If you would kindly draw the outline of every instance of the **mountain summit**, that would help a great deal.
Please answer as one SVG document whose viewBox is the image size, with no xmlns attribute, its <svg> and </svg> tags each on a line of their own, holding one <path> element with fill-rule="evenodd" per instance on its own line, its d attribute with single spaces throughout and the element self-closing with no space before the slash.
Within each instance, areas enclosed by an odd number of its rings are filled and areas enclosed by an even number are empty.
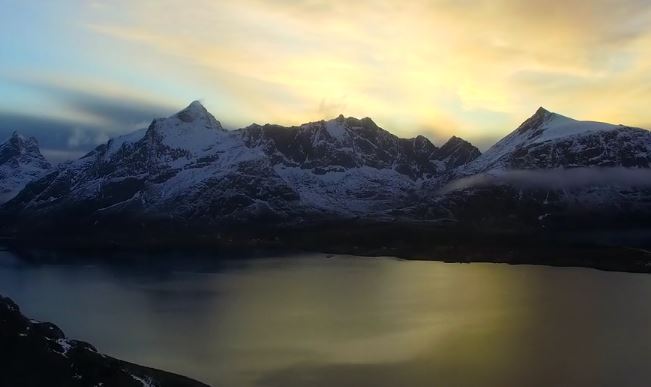
<svg viewBox="0 0 651 387">
<path fill-rule="evenodd" d="M 464 174 L 472 174 L 498 168 L 523 169 L 570 167 L 615 166 L 648 168 L 651 164 L 651 135 L 648 130 L 592 121 L 579 121 L 547 110 L 541 107 L 515 130 L 491 147 L 485 153 L 462 169 Z"/>
<path fill-rule="evenodd" d="M 33 137 L 25 137 L 21 135 L 16 131 L 14 131 L 8 140 L 1 145 L 2 149 L 0 156 L 0 163 L 4 163 L 10 158 L 15 158 L 24 155 L 31 155 L 37 157 L 43 158 L 39 149 L 37 140 Z"/>
<path fill-rule="evenodd" d="M 44 175 L 47 171 L 51 169 L 51 165 L 41 154 L 37 140 L 32 137 L 25 137 L 14 131 L 10 138 L 0 145 L 0 204 L 14 196 L 21 190 L 31 181 Z"/>
<path fill-rule="evenodd" d="M 196 125 L 203 125 L 204 127 L 222 129 L 221 123 L 215 119 L 215 117 L 210 113 L 207 110 L 199 101 L 195 100 L 187 107 L 179 112 L 175 115 L 178 119 L 185 123 L 192 123 Z"/>
</svg>

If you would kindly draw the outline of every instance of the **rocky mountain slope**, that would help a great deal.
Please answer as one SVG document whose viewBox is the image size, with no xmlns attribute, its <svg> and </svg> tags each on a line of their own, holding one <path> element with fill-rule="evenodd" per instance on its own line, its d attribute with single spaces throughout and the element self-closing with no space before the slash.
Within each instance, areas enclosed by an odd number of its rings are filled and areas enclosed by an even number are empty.
<svg viewBox="0 0 651 387">
<path fill-rule="evenodd" d="M 43 176 L 52 166 L 43 156 L 40 152 L 37 140 L 32 137 L 27 138 L 15 132 L 8 140 L 0 145 L 0 205 L 13 197 L 29 182 Z"/>
<path fill-rule="evenodd" d="M 34 321 L 22 315 L 17 305 L 10 299 L 0 296 L 0 370 L 0 385 L 4 386 L 39 387 L 43 386 L 88 387 L 102 386 L 107 387 L 173 387 L 200 387 L 205 385 L 196 381 L 177 375 L 132 364 L 100 354 L 93 346 L 87 343 L 66 338 L 62 331 L 54 324 Z"/>
<path fill-rule="evenodd" d="M 316 122 L 288 128 L 272 125 L 255 125 L 229 132 L 197 101 L 190 106 L 169 118 L 154 120 L 147 129 L 111 140 L 75 162 L 62 165 L 47 176 L 30 185 L 7 205 L 24 219 L 34 219 L 43 214 L 65 214 L 67 219 L 94 224 L 110 217 L 122 217 L 172 220 L 179 223 L 208 224 L 226 224 L 252 222 L 294 223 L 335 217 L 368 216 L 382 218 L 397 207 L 407 204 L 422 182 L 472 160 L 479 155 L 479 150 L 457 137 L 439 149 L 422 136 L 412 139 L 401 139 L 378 127 L 372 120 L 339 117 L 333 120 Z"/>
</svg>

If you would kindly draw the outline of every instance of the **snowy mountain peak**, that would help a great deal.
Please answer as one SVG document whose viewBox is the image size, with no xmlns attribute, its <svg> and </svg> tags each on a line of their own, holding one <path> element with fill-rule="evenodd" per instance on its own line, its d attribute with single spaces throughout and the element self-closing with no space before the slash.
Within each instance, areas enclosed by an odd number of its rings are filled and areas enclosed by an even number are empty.
<svg viewBox="0 0 651 387">
<path fill-rule="evenodd" d="M 540 108 L 515 130 L 494 145 L 481 156 L 465 167 L 461 174 L 475 173 L 497 168 L 520 168 L 524 169 L 589 166 L 646 166 L 649 162 L 649 150 L 651 134 L 646 130 L 592 121 L 580 121 Z"/>
<path fill-rule="evenodd" d="M 0 203 L 1 203 L 13 197 L 28 183 L 36 178 L 40 177 L 51 168 L 50 163 L 44 158 L 40 152 L 37 140 L 32 137 L 24 137 L 17 132 L 13 132 L 10 138 L 5 142 L 0 145 Z"/>
<path fill-rule="evenodd" d="M 539 107 L 535 113 L 521 124 L 512 134 L 521 135 L 526 134 L 531 135 L 538 131 L 545 123 L 557 117 L 563 117 L 549 111 L 542 107 Z"/>
<path fill-rule="evenodd" d="M 540 106 L 535 113 L 536 114 L 540 115 L 543 114 L 543 115 L 546 114 L 553 113 L 551 112 L 545 108 L 541 106 Z"/>
<path fill-rule="evenodd" d="M 189 105 L 184 109 L 174 115 L 176 118 L 185 123 L 194 123 L 215 128 L 222 129 L 221 123 L 215 119 L 215 117 L 210 113 L 207 110 L 200 102 L 195 100 Z"/>
<path fill-rule="evenodd" d="M 34 137 L 26 137 L 20 134 L 16 131 L 14 131 L 9 139 L 4 143 L 0 145 L 0 164 L 4 163 L 10 157 L 17 157 L 21 155 L 28 155 L 45 160 L 40 152 L 38 142 Z"/>
<path fill-rule="evenodd" d="M 229 133 L 203 106 L 200 102 L 194 101 L 189 106 L 177 113 L 167 118 L 154 119 L 146 131 L 120 138 L 115 139 L 116 145 L 121 146 L 125 139 L 129 142 L 138 141 L 142 136 L 152 146 L 158 149 L 154 152 L 169 153 L 171 149 L 182 150 L 182 153 L 173 152 L 177 157 L 188 152 L 195 154 L 203 152 L 220 143 Z M 116 149 L 116 146 L 111 146 L 110 149 Z M 167 149 L 160 148 L 162 146 Z"/>
</svg>

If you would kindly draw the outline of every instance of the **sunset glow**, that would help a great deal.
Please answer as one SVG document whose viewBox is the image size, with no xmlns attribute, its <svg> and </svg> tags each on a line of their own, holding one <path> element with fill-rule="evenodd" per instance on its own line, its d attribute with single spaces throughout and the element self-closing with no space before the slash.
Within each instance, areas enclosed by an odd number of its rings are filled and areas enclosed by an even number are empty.
<svg viewBox="0 0 651 387">
<path fill-rule="evenodd" d="M 484 149 L 542 106 L 572 117 L 651 127 L 651 110 L 647 109 L 651 91 L 651 9 L 646 1 L 575 0 L 555 1 L 480 0 L 472 1 L 329 1 L 307 0 L 255 1 L 194 1 L 191 7 L 180 1 L 68 1 L 47 2 L 3 0 L 0 21 L 0 130 L 3 137 L 15 129 L 39 135 L 47 151 L 82 151 L 117 134 L 143 126 L 155 116 L 167 115 L 200 98 L 209 110 L 228 127 L 235 128 L 257 123 L 299 124 L 342 114 L 359 117 L 370 116 L 381 126 L 400 136 L 426 135 L 438 145 L 453 134 L 465 138 Z"/>
</svg>

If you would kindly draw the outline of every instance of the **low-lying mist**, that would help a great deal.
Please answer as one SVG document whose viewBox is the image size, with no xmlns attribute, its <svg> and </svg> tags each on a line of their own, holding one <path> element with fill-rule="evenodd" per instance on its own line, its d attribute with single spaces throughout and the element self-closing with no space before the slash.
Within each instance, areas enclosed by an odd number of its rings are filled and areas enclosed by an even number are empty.
<svg viewBox="0 0 651 387">
<path fill-rule="evenodd" d="M 524 170 L 493 171 L 460 178 L 449 183 L 439 190 L 440 195 L 454 191 L 474 187 L 482 187 L 500 185 L 509 185 L 517 188 L 534 189 L 565 189 L 594 186 L 611 186 L 624 187 L 651 188 L 651 169 L 641 168 L 611 167 L 591 167 L 587 168 Z"/>
</svg>

